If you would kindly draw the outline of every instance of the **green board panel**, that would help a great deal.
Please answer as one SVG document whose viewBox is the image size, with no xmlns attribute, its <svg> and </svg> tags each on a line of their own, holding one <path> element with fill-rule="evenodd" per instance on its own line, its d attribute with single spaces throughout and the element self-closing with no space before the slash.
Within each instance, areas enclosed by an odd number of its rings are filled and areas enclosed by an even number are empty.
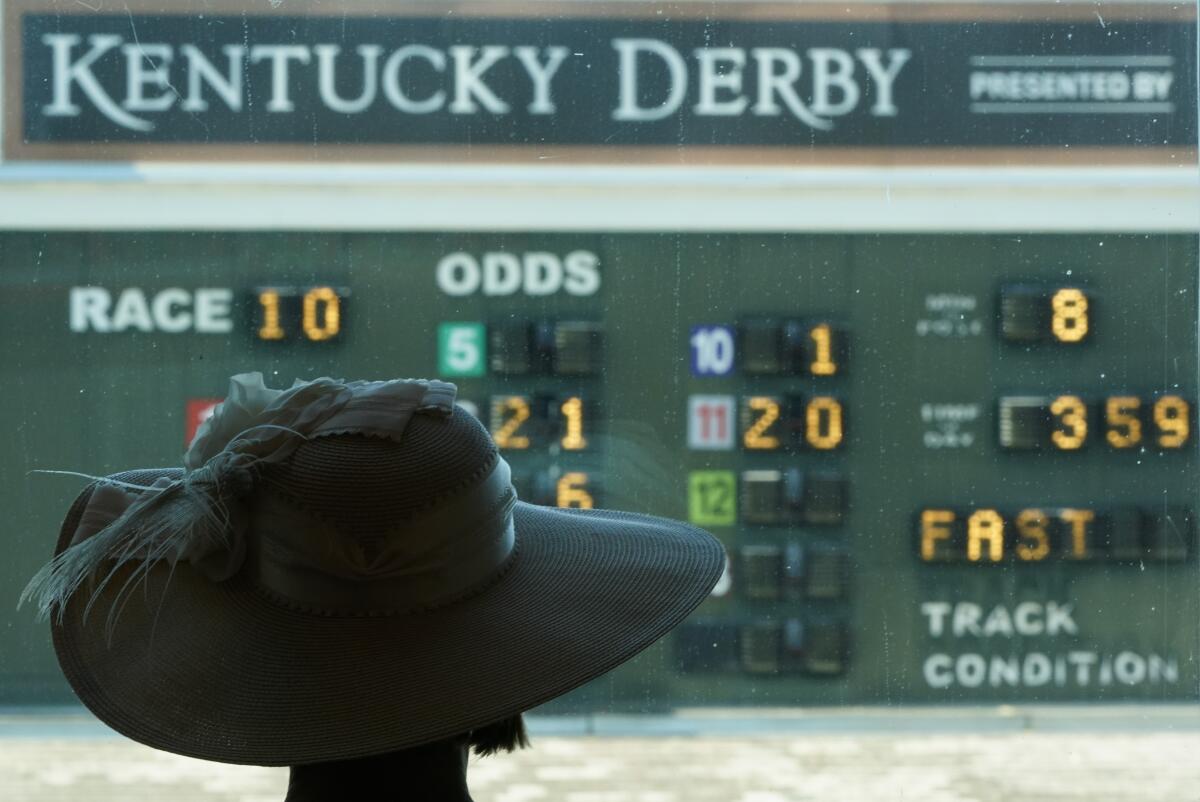
<svg viewBox="0 0 1200 802">
<path fill-rule="evenodd" d="M 0 583 L 12 597 L 45 559 L 78 480 L 26 473 L 56 468 L 95 474 L 180 463 L 192 415 L 223 395 L 230 374 L 260 369 L 274 387 L 317 376 L 375 379 L 448 373 L 505 449 L 523 497 L 545 503 L 606 506 L 702 521 L 728 546 L 730 573 L 688 624 L 642 657 L 557 704 L 565 708 L 644 709 L 647 697 L 665 705 L 1196 699 L 1198 691 L 1196 499 L 1197 247 L 1196 237 L 1155 235 L 875 235 L 504 233 L 24 233 L 0 233 L 6 354 L 0 416 L 11 422 L 0 500 L 11 513 Z M 67 699 L 44 626 L 22 609 L 0 631 L 0 698 L 7 702 Z"/>
</svg>

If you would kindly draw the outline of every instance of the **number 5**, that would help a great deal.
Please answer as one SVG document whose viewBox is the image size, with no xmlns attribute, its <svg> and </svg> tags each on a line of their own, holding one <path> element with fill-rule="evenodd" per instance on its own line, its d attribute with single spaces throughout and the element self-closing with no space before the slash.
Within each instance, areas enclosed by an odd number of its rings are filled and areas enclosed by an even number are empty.
<svg viewBox="0 0 1200 802">
<path fill-rule="evenodd" d="M 1139 444 L 1142 438 L 1141 423 L 1137 415 L 1141 403 L 1139 398 L 1132 396 L 1115 396 L 1107 399 L 1105 407 L 1106 421 L 1109 428 L 1106 434 L 1107 441 L 1113 448 L 1130 448 Z"/>
<path fill-rule="evenodd" d="M 485 372 L 485 351 L 484 326 L 480 323 L 470 322 L 466 323 L 442 323 L 439 327 L 439 373 L 443 376 L 483 376 Z"/>
</svg>

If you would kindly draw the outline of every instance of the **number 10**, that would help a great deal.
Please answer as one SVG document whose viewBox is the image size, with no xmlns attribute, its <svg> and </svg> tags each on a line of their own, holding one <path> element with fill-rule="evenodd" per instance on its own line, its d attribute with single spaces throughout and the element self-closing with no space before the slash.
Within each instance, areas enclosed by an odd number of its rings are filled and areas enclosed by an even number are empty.
<svg viewBox="0 0 1200 802">
<path fill-rule="evenodd" d="M 695 326 L 690 341 L 692 352 L 692 373 L 698 376 L 726 376 L 733 370 L 735 354 L 735 343 L 732 328 L 725 326 Z"/>
</svg>

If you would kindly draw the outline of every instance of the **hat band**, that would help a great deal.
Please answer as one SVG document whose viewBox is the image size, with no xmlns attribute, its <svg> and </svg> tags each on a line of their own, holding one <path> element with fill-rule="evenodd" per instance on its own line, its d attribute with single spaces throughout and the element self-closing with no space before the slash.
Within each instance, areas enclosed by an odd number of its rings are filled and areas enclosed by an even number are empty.
<svg viewBox="0 0 1200 802">
<path fill-rule="evenodd" d="M 314 517 L 272 493 L 261 494 L 250 528 L 253 554 L 250 571 L 257 586 L 277 601 L 306 611 L 329 615 L 388 615 L 441 606 L 472 594 L 496 579 L 512 557 L 517 542 L 512 513 L 517 499 L 508 464 L 500 457 L 486 478 L 464 493 L 442 501 L 432 512 L 408 520 L 383 537 L 356 537 Z"/>
</svg>

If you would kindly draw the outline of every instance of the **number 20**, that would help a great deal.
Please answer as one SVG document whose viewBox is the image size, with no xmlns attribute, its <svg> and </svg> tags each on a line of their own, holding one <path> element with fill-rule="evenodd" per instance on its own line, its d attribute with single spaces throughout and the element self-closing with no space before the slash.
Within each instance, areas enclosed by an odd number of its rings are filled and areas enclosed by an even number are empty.
<svg viewBox="0 0 1200 802">
<path fill-rule="evenodd" d="M 802 427 L 804 443 L 811 448 L 819 450 L 832 450 L 841 446 L 845 435 L 843 406 L 836 398 L 824 396 L 810 398 L 803 408 L 802 418 L 798 423 Z M 781 416 L 781 404 L 779 399 L 768 396 L 754 396 L 747 399 L 744 420 L 743 446 L 749 450 L 773 450 L 780 448 L 780 439 L 772 431 Z"/>
</svg>

